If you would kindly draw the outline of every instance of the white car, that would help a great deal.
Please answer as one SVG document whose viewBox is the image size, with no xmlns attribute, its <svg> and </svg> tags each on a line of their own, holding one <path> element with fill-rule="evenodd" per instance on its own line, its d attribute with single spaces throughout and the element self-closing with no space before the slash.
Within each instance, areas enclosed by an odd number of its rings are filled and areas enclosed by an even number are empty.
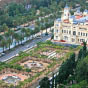
<svg viewBox="0 0 88 88">
<path fill-rule="evenodd" d="M 40 86 L 35 87 L 38 88 L 40 88 Z"/>
<path fill-rule="evenodd" d="M 4 56 L 6 54 L 4 53 L 0 53 L 0 56 Z"/>
</svg>

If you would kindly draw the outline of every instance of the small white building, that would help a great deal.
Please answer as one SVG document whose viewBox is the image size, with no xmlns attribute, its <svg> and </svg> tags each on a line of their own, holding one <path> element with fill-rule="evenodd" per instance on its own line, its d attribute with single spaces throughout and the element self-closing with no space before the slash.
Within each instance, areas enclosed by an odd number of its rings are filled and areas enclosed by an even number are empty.
<svg viewBox="0 0 88 88">
<path fill-rule="evenodd" d="M 59 42 L 62 41 L 63 41 L 70 44 L 80 44 L 84 41 L 88 43 L 88 10 L 86 10 L 83 12 L 79 11 L 81 10 L 79 8 L 75 13 L 74 11 L 74 15 L 71 15 L 70 10 L 70 8 L 66 5 L 65 7 L 62 15 L 61 18 L 56 19 L 54 23 L 54 40 Z"/>
</svg>

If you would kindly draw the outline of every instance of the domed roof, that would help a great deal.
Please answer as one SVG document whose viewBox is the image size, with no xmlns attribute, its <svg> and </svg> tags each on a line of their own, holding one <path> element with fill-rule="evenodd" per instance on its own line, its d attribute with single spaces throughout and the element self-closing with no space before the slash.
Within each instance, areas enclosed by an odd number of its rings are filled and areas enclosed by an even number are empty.
<svg viewBox="0 0 88 88">
<path fill-rule="evenodd" d="M 84 11 L 84 14 L 88 14 L 88 10 L 86 8 Z"/>
<path fill-rule="evenodd" d="M 87 8 L 86 10 L 85 8 L 84 12 L 88 12 Z"/>
<path fill-rule="evenodd" d="M 76 9 L 78 10 L 75 12 L 80 13 L 80 9 Z"/>
</svg>

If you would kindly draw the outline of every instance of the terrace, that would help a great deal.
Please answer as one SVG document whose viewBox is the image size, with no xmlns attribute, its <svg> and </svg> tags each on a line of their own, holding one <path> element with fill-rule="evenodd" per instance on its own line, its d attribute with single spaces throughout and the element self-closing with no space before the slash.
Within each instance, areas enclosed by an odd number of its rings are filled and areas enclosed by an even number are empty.
<svg viewBox="0 0 88 88">
<path fill-rule="evenodd" d="M 63 52 L 56 49 L 51 48 L 51 50 L 49 47 L 49 51 L 47 48 L 47 51 L 40 52 L 41 55 L 44 55 L 48 57 L 49 58 L 57 58 L 58 59 L 64 57 L 64 55 L 68 52 L 65 51 Z"/>
</svg>

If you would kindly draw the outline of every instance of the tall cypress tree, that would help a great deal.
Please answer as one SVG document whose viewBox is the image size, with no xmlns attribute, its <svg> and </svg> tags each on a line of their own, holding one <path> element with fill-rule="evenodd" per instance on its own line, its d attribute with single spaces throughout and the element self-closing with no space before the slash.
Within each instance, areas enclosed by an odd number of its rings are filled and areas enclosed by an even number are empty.
<svg viewBox="0 0 88 88">
<path fill-rule="evenodd" d="M 39 82 L 40 88 L 50 88 L 50 82 L 48 77 L 45 77 Z"/>
<path fill-rule="evenodd" d="M 54 79 L 54 75 L 53 73 L 52 82 L 51 88 L 54 88 L 54 83 L 55 77 Z"/>
<path fill-rule="evenodd" d="M 75 57 L 75 53 L 74 53 L 69 57 L 70 58 L 66 60 L 61 66 L 59 70 L 59 75 L 56 77 L 58 77 L 58 81 L 59 83 L 63 83 L 66 82 L 67 78 L 68 80 L 69 75 L 73 75 L 74 74 L 74 70 L 76 67 Z"/>
<path fill-rule="evenodd" d="M 86 42 L 83 42 L 83 51 L 82 58 L 85 58 L 87 54 L 87 51 Z"/>
<path fill-rule="evenodd" d="M 81 60 L 83 52 L 83 50 L 81 48 L 78 55 L 78 60 Z"/>
</svg>

